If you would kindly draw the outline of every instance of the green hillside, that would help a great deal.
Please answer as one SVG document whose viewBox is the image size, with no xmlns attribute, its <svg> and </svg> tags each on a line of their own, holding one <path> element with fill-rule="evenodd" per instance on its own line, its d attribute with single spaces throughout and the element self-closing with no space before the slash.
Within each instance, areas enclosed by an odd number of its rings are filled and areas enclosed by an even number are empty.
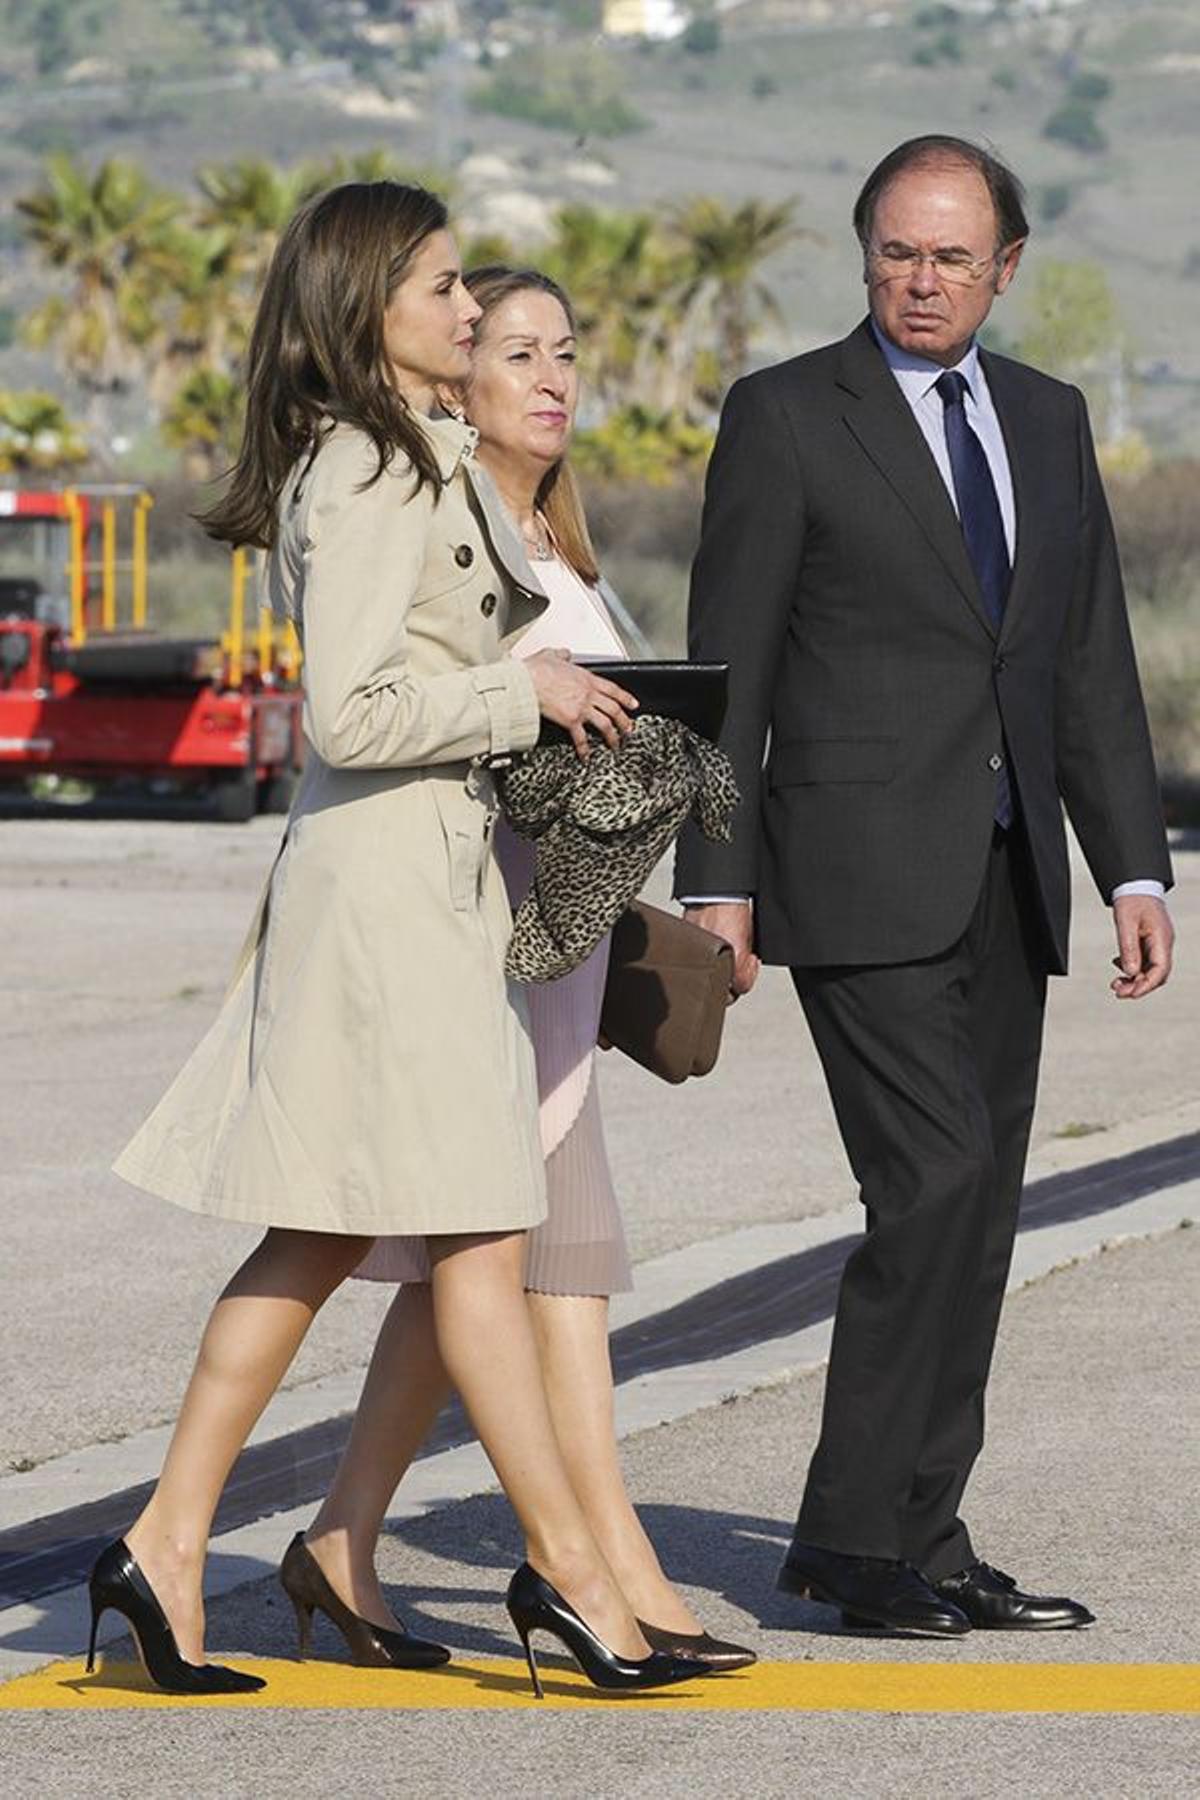
<svg viewBox="0 0 1200 1800">
<path fill-rule="evenodd" d="M 1092 260 L 1107 272 L 1130 339 L 1135 422 L 1162 448 L 1200 448 L 1200 356 L 1193 327 L 1200 282 L 1200 230 L 1193 171 L 1200 163 L 1200 9 L 1181 0 L 1099 0 L 1035 11 L 1018 1 L 996 6 L 815 7 L 802 0 L 752 0 L 720 16 L 718 48 L 706 53 L 676 43 L 596 43 L 569 23 L 589 16 L 586 4 L 405 7 L 288 0 L 216 5 L 207 0 L 12 0 L 0 63 L 0 187 L 9 201 L 32 183 L 47 148 L 67 144 L 96 159 L 113 153 L 143 159 L 159 179 L 186 187 L 199 163 L 249 152 L 283 161 L 382 144 L 402 158 L 458 173 L 466 213 L 534 242 L 550 208 L 563 199 L 652 208 L 698 193 L 777 200 L 799 195 L 799 216 L 818 235 L 781 253 L 770 268 L 788 330 L 773 329 L 756 353 L 776 356 L 841 332 L 860 307 L 858 266 L 846 219 L 855 187 L 873 160 L 898 138 L 929 128 L 962 131 L 994 141 L 1028 180 L 1036 229 L 1027 270 L 997 320 L 1006 336 L 1019 336 L 1024 300 L 1040 258 Z M 576 103 L 583 128 L 548 127 L 522 119 L 509 75 L 505 115 L 479 110 L 479 94 L 504 68 L 538 68 L 543 88 L 567 94 L 556 117 Z M 589 97 L 607 82 L 642 128 L 613 136 L 588 134 Z M 10 259 L 2 303 L 17 306 L 40 278 L 19 254 Z M 65 50 L 53 68 L 38 69 L 51 24 Z M 457 18 L 455 37 L 421 22 Z"/>
</svg>

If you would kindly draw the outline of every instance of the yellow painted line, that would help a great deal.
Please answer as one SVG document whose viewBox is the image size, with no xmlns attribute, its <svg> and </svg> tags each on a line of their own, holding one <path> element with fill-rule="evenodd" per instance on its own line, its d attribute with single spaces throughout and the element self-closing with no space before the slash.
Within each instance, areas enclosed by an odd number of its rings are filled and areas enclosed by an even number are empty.
<svg viewBox="0 0 1200 1800">
<path fill-rule="evenodd" d="M 603 1702 L 676 1711 L 744 1710 L 818 1712 L 1029 1714 L 1194 1714 L 1200 1711 L 1200 1664 L 1128 1663 L 942 1663 L 766 1662 L 738 1674 L 707 1678 L 647 1695 L 603 1696 L 590 1687 L 575 1669 L 546 1658 L 541 1668 L 547 1698 L 540 1704 L 533 1696 L 521 1662 L 497 1659 L 464 1661 L 430 1672 L 360 1669 L 345 1664 L 238 1658 L 233 1665 L 262 1675 L 269 1684 L 260 1693 L 196 1699 L 161 1695 L 152 1688 L 138 1663 L 106 1663 L 89 1677 L 80 1661 L 63 1661 L 0 1685 L 0 1710 L 80 1710 L 182 1707 L 372 1710 L 381 1709 L 473 1710 L 530 1707 L 543 1710 Z"/>
</svg>

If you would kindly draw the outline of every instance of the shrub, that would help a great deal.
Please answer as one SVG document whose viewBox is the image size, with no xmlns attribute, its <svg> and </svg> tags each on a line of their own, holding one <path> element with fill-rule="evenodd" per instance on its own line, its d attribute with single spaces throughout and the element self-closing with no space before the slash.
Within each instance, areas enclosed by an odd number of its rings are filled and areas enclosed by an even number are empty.
<svg viewBox="0 0 1200 1800">
<path fill-rule="evenodd" d="M 1041 188 L 1038 204 L 1042 219 L 1049 223 L 1063 216 L 1069 209 L 1072 198 L 1072 191 L 1068 183 L 1053 183 Z"/>
<path fill-rule="evenodd" d="M 940 64 L 959 64 L 963 59 L 961 41 L 955 31 L 947 29 L 934 38 L 917 46 L 912 55 L 913 63 L 921 67 L 934 67 Z"/>
<path fill-rule="evenodd" d="M 685 51 L 692 54 L 713 54 L 719 50 L 721 42 L 720 23 L 712 13 L 702 13 L 693 16 L 681 36 L 680 43 Z"/>
<path fill-rule="evenodd" d="M 572 50 L 557 45 L 553 50 L 536 50 L 509 60 L 475 90 L 474 103 L 481 109 L 550 128 L 603 137 L 619 136 L 642 127 L 646 121 L 624 100 L 621 72 L 610 56 L 593 45 Z"/>
<path fill-rule="evenodd" d="M 1086 104 L 1097 104 L 1108 98 L 1112 91 L 1112 83 L 1108 77 L 1096 71 L 1081 71 L 1072 78 L 1068 85 L 1067 94 L 1069 99 Z"/>
<path fill-rule="evenodd" d="M 635 402 L 617 408 L 600 426 L 577 434 L 574 456 L 581 469 L 616 478 L 645 481 L 650 484 L 671 485 L 680 469 L 703 469 L 711 452 L 714 433 L 672 412 L 657 413 Z"/>
<path fill-rule="evenodd" d="M 1107 147 L 1107 140 L 1096 119 L 1092 104 L 1081 100 L 1068 99 L 1048 118 L 1043 127 L 1043 137 L 1062 142 L 1084 153 L 1098 153 Z"/>
<path fill-rule="evenodd" d="M 1110 480 L 1108 487 L 1127 584 L 1132 594 L 1149 603 L 1162 604 L 1177 598 L 1190 585 L 1200 591 L 1200 512 L 1195 501 L 1200 490 L 1200 459 L 1180 458 L 1158 462 L 1137 479 Z"/>
</svg>

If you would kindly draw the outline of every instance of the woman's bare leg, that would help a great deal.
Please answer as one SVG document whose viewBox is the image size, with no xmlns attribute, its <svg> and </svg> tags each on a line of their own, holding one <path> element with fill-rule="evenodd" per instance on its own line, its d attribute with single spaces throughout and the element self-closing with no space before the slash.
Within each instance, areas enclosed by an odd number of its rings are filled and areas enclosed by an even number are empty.
<svg viewBox="0 0 1200 1800">
<path fill-rule="evenodd" d="M 252 1428 L 279 1385 L 320 1306 L 365 1255 L 373 1239 L 271 1228 L 227 1285 L 210 1315 L 160 1477 L 147 1505 L 125 1538 L 166 1614 L 182 1658 L 196 1664 L 204 1661 L 203 1563 L 213 1516 L 227 1477 Z"/>
<path fill-rule="evenodd" d="M 438 1346 L 430 1285 L 410 1284 L 399 1289 L 381 1326 L 348 1440 L 329 1491 L 306 1535 L 306 1543 L 336 1592 L 358 1615 L 393 1630 L 398 1624 L 385 1599 L 374 1567 L 377 1542 L 391 1499 L 452 1389 Z"/>
<path fill-rule="evenodd" d="M 593 1533 L 621 1589 L 638 1618 L 670 1631 L 698 1633 L 703 1627 L 667 1579 L 627 1493 L 617 1445 L 608 1328 L 608 1302 L 606 1298 L 529 1293 L 528 1298 L 554 1427 L 572 1484 Z"/>
<path fill-rule="evenodd" d="M 306 1536 L 310 1548 L 338 1594 L 362 1616 L 388 1628 L 397 1626 L 374 1569 L 377 1542 L 392 1498 L 451 1387 L 437 1348 L 430 1288 L 408 1284 L 398 1292 L 381 1328 L 351 1433 L 329 1493 Z M 669 1630 L 697 1633 L 702 1627 L 667 1579 L 626 1492 L 616 1441 L 606 1299 L 529 1294 L 536 1344 L 553 1426 L 571 1485 L 600 1548 L 636 1616 Z"/>
<path fill-rule="evenodd" d="M 630 1657 L 645 1656 L 648 1647 L 589 1527 L 564 1466 L 545 1394 L 531 1319 L 522 1286 L 523 1234 L 429 1239 L 435 1324 L 442 1359 L 525 1533 L 528 1561 L 555 1587 L 615 1652 Z"/>
</svg>

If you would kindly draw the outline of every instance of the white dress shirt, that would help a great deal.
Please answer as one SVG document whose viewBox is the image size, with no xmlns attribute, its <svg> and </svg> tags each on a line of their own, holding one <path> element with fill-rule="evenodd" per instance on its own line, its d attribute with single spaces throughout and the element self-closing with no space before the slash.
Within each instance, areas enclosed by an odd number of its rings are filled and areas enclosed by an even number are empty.
<svg viewBox="0 0 1200 1800">
<path fill-rule="evenodd" d="M 928 445 L 957 515 L 958 507 L 945 431 L 944 405 L 935 383 L 945 371 L 944 366 L 894 345 L 871 320 L 871 328 L 882 353 Z M 999 503 L 1010 563 L 1015 560 L 1017 529 L 1014 489 L 1003 433 L 980 358 L 975 340 L 954 368 L 965 379 L 964 407 L 966 418 L 984 448 Z M 1141 879 L 1119 884 L 1113 891 L 1110 900 L 1137 894 L 1165 898 L 1165 887 L 1159 880 Z M 681 904 L 694 905 L 747 901 L 747 894 L 726 894 L 703 897 L 681 897 Z"/>
</svg>

